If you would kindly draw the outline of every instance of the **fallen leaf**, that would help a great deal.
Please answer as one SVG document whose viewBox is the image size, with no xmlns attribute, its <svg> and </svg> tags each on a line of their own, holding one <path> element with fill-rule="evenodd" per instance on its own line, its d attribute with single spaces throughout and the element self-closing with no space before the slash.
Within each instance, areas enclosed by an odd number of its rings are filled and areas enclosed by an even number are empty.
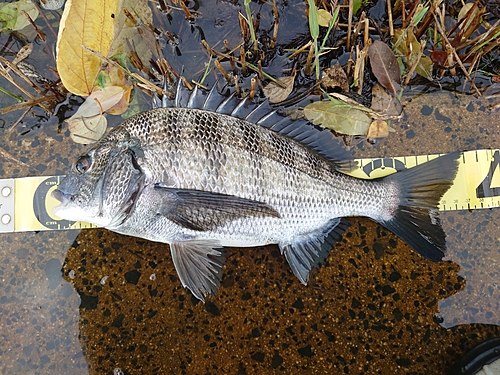
<svg viewBox="0 0 500 375">
<path fill-rule="evenodd" d="M 322 72 L 322 76 L 321 85 L 325 88 L 331 88 L 340 87 L 342 91 L 347 92 L 349 91 L 349 85 L 347 76 L 341 65 L 337 62 L 334 66 L 327 68 Z"/>
<path fill-rule="evenodd" d="M 85 117 L 73 118 L 66 120 L 68 123 L 68 127 L 70 131 L 70 135 L 74 142 L 81 144 L 88 144 L 97 142 L 102 136 L 104 134 L 107 127 L 107 121 L 106 117 L 102 113 L 92 117 Z"/>
<path fill-rule="evenodd" d="M 17 31 L 22 29 L 31 24 L 28 19 L 23 13 L 24 10 L 30 17 L 33 21 L 37 18 L 39 13 L 37 8 L 35 4 L 30 0 L 21 0 L 14 2 L 0 5 L 0 23 L 2 23 L 2 27 L 6 28 L 12 31 Z"/>
<path fill-rule="evenodd" d="M 353 0 L 353 15 L 356 15 L 359 9 L 360 9 L 364 2 L 363 0 Z"/>
<path fill-rule="evenodd" d="M 270 82 L 264 89 L 264 95 L 268 98 L 271 103 L 278 103 L 284 101 L 290 94 L 293 90 L 294 84 L 295 74 L 291 76 L 283 77 L 276 79 L 283 85 L 281 86 L 275 82 Z"/>
<path fill-rule="evenodd" d="M 388 93 L 381 85 L 377 83 L 373 86 L 372 91 L 372 100 L 371 109 L 381 115 L 389 117 L 399 117 L 401 114 L 403 109 L 401 104 L 399 100 L 395 96 Z"/>
<path fill-rule="evenodd" d="M 368 53 L 373 73 L 380 84 L 394 94 L 396 95 L 400 92 L 401 78 L 401 74 L 397 60 L 397 59 L 393 51 L 384 43 L 380 41 L 374 41 L 370 47 Z"/>
<path fill-rule="evenodd" d="M 83 45 L 107 56 L 114 36 L 115 16 L 119 10 L 120 0 L 68 0 L 61 19 L 56 48 L 57 55 L 56 62 L 59 75 L 66 89 L 76 95 L 85 96 L 89 95 L 94 85 L 95 80 L 100 70 L 102 62 L 99 57 L 84 49 Z"/>
<path fill-rule="evenodd" d="M 323 9 L 318 9 L 317 12 L 318 22 L 319 26 L 326 27 L 328 27 L 332 16 L 327 10 Z"/>
<path fill-rule="evenodd" d="M 430 56 L 433 63 L 438 66 L 445 67 L 447 64 L 448 57 L 448 53 L 444 51 L 438 50 L 433 50 Z"/>
<path fill-rule="evenodd" d="M 389 134 L 389 126 L 387 122 L 383 120 L 375 120 L 370 124 L 366 137 L 369 139 L 380 138 L 384 138 L 388 136 Z"/>
<path fill-rule="evenodd" d="M 117 103 L 112 107 L 108 110 L 106 112 L 113 115 L 120 115 L 124 113 L 128 108 L 130 100 L 130 98 L 133 86 L 131 84 L 123 93 L 123 94 L 119 102 Z"/>
<path fill-rule="evenodd" d="M 317 125 L 334 130 L 338 133 L 350 135 L 363 135 L 367 134 L 371 121 L 365 112 L 345 104 L 337 100 L 316 102 L 307 105 L 304 109 L 304 114 L 307 119 Z"/>
<path fill-rule="evenodd" d="M 104 88 L 96 88 L 80 107 L 74 115 L 66 120 L 70 133 L 71 138 L 77 143 L 88 144 L 98 141 L 105 132 L 107 125 L 107 121 L 103 113 L 106 112 L 112 112 L 115 107 L 117 114 L 123 113 L 127 109 L 130 96 L 131 87 L 127 90 L 120 86 L 109 86 Z M 125 101 L 127 105 L 121 104 L 119 104 Z"/>
<path fill-rule="evenodd" d="M 145 65 L 147 65 L 152 56 L 152 51 L 154 47 L 150 41 L 152 32 L 150 29 L 143 26 L 153 22 L 152 17 L 152 12 L 147 0 L 123 0 L 118 12 L 115 16 L 116 18 L 114 38 L 108 53 L 108 57 L 123 53 L 129 53 L 132 48 L 135 51 Z M 130 22 L 123 9 L 127 9 L 134 17 L 141 20 L 141 25 L 135 25 Z M 155 40 L 154 35 L 151 39 Z M 141 32 L 138 31 L 140 27 Z"/>
<path fill-rule="evenodd" d="M 21 48 L 20 48 L 11 64 L 17 65 L 20 62 L 26 59 L 30 55 L 33 50 L 33 43 L 29 43 L 27 44 Z"/>
<path fill-rule="evenodd" d="M 430 57 L 423 55 L 422 54 L 417 62 L 421 46 L 420 42 L 417 39 L 411 29 L 404 30 L 400 29 L 394 30 L 394 39 L 393 37 L 394 48 L 397 53 L 402 56 L 407 68 L 410 69 L 415 64 L 417 64 L 416 73 L 425 78 L 432 81 L 433 61 L 436 63 L 440 60 L 437 59 L 444 59 L 440 65 L 445 65 L 447 57 L 446 52 L 440 51 L 433 51 Z M 408 45 L 412 45 L 410 51 L 408 49 Z"/>
<path fill-rule="evenodd" d="M 119 102 L 123 96 L 125 92 L 124 88 L 120 86 L 109 86 L 104 88 L 96 88 L 80 107 L 79 107 L 77 111 L 71 118 L 86 117 L 92 117 L 109 110 L 115 106 Z"/>
</svg>

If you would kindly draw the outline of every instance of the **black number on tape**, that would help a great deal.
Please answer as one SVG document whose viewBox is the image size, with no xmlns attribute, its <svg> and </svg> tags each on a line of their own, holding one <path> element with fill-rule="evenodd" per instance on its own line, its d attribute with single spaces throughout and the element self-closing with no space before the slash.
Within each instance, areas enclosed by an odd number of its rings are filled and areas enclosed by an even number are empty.
<svg viewBox="0 0 500 375">
<path fill-rule="evenodd" d="M 476 194 L 477 198 L 483 198 L 496 196 L 500 196 L 500 187 L 492 187 L 491 182 L 493 178 L 493 175 L 497 168 L 500 164 L 500 153 L 497 149 L 493 155 L 493 159 L 491 163 L 490 168 L 487 175 L 481 183 L 476 189 Z"/>
</svg>

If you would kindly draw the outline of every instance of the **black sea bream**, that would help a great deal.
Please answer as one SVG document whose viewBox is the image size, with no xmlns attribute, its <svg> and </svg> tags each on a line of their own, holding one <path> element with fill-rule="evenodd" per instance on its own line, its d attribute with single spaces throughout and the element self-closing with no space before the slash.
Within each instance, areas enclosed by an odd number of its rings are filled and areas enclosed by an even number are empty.
<svg viewBox="0 0 500 375">
<path fill-rule="evenodd" d="M 63 219 L 87 221 L 120 233 L 169 244 L 173 260 L 182 284 L 201 300 L 217 291 L 221 280 L 225 246 L 252 247 L 277 243 L 294 273 L 303 284 L 307 284 L 309 272 L 323 261 L 347 225 L 341 218 L 352 216 L 367 216 L 395 233 L 426 258 L 436 261 L 443 258 L 446 245 L 437 210 L 438 201 L 448 189 L 457 171 L 459 153 L 450 154 L 382 179 L 369 181 L 354 178 L 342 173 L 350 168 L 349 156 L 339 145 L 329 131 L 319 129 L 303 121 L 293 121 L 271 110 L 267 103 L 257 105 L 248 100 L 239 101 L 233 97 L 224 98 L 214 90 L 207 93 L 197 89 L 191 93 L 179 85 L 176 99 L 171 108 L 156 108 L 131 117 L 112 130 L 74 163 L 72 169 L 52 195 L 62 203 L 53 212 Z"/>
</svg>

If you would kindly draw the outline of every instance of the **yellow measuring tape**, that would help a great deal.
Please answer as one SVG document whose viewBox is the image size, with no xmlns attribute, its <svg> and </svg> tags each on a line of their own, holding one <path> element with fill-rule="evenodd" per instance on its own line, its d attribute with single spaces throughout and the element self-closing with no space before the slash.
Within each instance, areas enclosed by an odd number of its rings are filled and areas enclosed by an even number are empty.
<svg viewBox="0 0 500 375">
<path fill-rule="evenodd" d="M 0 180 L 0 232 L 12 232 L 90 228 L 96 226 L 82 222 L 73 222 L 55 217 L 52 213 L 52 208 L 60 203 L 51 197 L 51 193 L 59 183 L 63 176 L 43 176 Z M 461 157 L 458 172 L 452 186 L 442 198 L 439 207 L 441 211 L 475 209 L 500 207 L 500 149 L 495 150 L 480 150 L 464 152 Z M 396 171 L 422 164 L 440 155 L 428 155 L 384 158 L 358 159 L 358 168 L 349 174 L 355 177 L 369 179 L 386 176 Z"/>
</svg>

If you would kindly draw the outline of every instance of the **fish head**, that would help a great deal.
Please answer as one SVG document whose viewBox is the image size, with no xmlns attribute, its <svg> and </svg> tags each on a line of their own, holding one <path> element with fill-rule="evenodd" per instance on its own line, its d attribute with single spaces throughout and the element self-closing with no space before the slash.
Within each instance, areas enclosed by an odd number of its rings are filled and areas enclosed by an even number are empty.
<svg viewBox="0 0 500 375">
<path fill-rule="evenodd" d="M 53 212 L 56 216 L 73 221 L 84 221 L 108 228 L 113 228 L 121 225 L 131 212 L 144 187 L 145 175 L 139 163 L 143 153 L 138 140 L 127 137 L 118 137 L 113 132 L 76 160 L 70 171 L 51 195 L 60 202 L 60 206 L 54 207 Z"/>
</svg>

